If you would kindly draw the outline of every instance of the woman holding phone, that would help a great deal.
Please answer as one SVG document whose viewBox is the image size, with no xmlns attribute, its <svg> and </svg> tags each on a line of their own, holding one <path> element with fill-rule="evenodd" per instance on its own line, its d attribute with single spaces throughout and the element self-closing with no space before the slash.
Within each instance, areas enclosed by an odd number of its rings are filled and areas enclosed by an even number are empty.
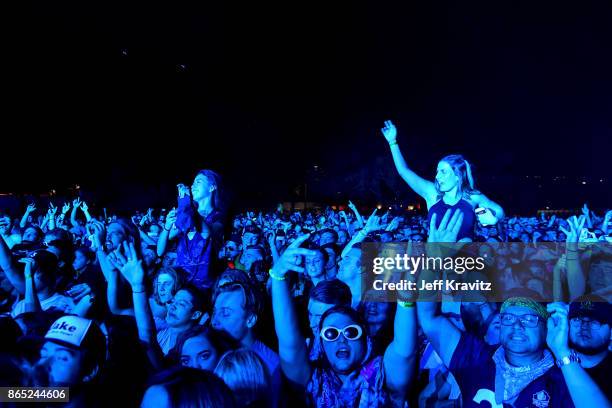
<svg viewBox="0 0 612 408">
<path fill-rule="evenodd" d="M 472 241 L 474 237 L 474 230 L 476 219 L 483 225 L 493 225 L 503 219 L 504 213 L 502 207 L 488 198 L 476 189 L 474 183 L 469 162 L 460 155 L 449 155 L 441 159 L 437 165 L 436 176 L 433 182 L 422 178 L 408 167 L 397 142 L 397 129 L 391 121 L 385 121 L 385 125 L 381 130 L 390 147 L 396 169 L 412 190 L 425 199 L 429 213 L 429 221 L 434 217 L 437 227 L 448 209 L 453 213 L 458 210 L 463 214 L 463 221 L 457 239 L 461 241 Z"/>
</svg>

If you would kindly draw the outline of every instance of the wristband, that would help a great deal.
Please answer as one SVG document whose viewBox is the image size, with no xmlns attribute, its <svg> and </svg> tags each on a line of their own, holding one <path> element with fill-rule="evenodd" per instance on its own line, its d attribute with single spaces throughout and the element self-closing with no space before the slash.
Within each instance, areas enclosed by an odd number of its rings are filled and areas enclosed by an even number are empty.
<svg viewBox="0 0 612 408">
<path fill-rule="evenodd" d="M 137 285 L 139 286 L 135 289 L 141 289 L 143 290 L 134 290 L 135 288 L 133 286 L 132 291 L 132 293 L 144 293 L 146 290 L 144 286 L 144 285 L 140 284 L 142 285 Z"/>
<path fill-rule="evenodd" d="M 269 271 L 269 276 L 273 279 L 279 281 L 281 281 L 286 280 L 286 276 L 279 276 L 273 273 L 272 268 Z"/>
<path fill-rule="evenodd" d="M 172 226 L 170 229 L 166 229 L 165 224 L 164 226 L 164 230 L 168 232 L 170 232 L 172 228 Z"/>
<path fill-rule="evenodd" d="M 389 142 L 389 145 L 390 147 L 398 144 L 396 140 L 392 140 L 394 141 Z"/>
<path fill-rule="evenodd" d="M 402 301 L 397 301 L 398 305 L 403 308 L 411 308 L 415 307 L 415 303 L 414 302 Z"/>
</svg>

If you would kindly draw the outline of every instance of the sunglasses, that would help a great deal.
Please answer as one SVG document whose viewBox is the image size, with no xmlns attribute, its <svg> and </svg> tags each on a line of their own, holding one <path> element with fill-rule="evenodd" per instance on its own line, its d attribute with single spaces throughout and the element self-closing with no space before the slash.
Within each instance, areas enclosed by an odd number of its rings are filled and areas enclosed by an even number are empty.
<svg viewBox="0 0 612 408">
<path fill-rule="evenodd" d="M 323 340 L 331 342 L 338 340 L 341 334 L 348 340 L 358 340 L 363 335 L 363 329 L 359 325 L 353 324 L 347 326 L 342 329 L 331 326 L 324 327 L 320 332 L 320 336 Z"/>
</svg>

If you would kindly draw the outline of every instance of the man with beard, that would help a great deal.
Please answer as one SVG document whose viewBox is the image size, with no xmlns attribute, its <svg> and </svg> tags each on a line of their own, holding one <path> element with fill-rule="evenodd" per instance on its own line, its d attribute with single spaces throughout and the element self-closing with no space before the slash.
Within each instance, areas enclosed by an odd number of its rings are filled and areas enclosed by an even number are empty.
<svg viewBox="0 0 612 408">
<path fill-rule="evenodd" d="M 561 303 L 555 303 L 548 306 L 549 311 L 553 312 L 552 317 L 555 321 L 549 323 L 548 343 L 557 360 L 574 401 L 577 406 L 581 403 L 599 407 L 610 406 L 609 376 L 611 371 L 611 363 L 608 350 L 610 339 L 610 316 L 612 311 L 609 303 L 603 298 L 587 295 L 576 299 L 569 307 Z"/>
</svg>

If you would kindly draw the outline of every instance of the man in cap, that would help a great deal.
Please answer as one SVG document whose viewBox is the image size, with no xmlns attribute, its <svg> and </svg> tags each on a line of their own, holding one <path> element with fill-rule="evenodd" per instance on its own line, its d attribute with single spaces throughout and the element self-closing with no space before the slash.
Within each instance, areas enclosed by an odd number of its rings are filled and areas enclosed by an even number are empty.
<svg viewBox="0 0 612 408">
<path fill-rule="evenodd" d="M 98 379 L 106 358 L 106 338 L 96 323 L 91 320 L 76 316 L 68 315 L 59 318 L 51 326 L 44 338 L 45 341 L 40 352 L 40 359 L 36 366 L 48 377 L 46 382 L 49 386 L 60 387 L 70 387 L 69 393 L 70 406 L 100 406 L 103 394 Z"/>
<path fill-rule="evenodd" d="M 418 302 L 418 317 L 424 331 L 437 352 L 453 374 L 461 389 L 464 407 L 485 407 L 500 408 L 507 405 L 540 408 L 574 406 L 560 369 L 555 366 L 555 359 L 551 352 L 546 349 L 546 343 L 548 312 L 544 306 L 529 298 L 516 297 L 505 300 L 500 311 L 500 345 L 490 346 L 481 338 L 462 332 L 447 319 L 436 312 L 437 304 L 430 302 Z"/>
<path fill-rule="evenodd" d="M 586 295 L 576 299 L 569 307 L 562 303 L 553 303 L 548 305 L 548 311 L 552 313 L 551 318 L 548 323 L 548 331 L 547 342 L 557 361 L 568 387 L 573 400 L 576 406 L 582 405 L 592 407 L 610 407 L 610 401 L 609 378 L 611 367 L 608 349 L 611 333 L 610 326 L 611 306 L 604 298 Z"/>
</svg>

